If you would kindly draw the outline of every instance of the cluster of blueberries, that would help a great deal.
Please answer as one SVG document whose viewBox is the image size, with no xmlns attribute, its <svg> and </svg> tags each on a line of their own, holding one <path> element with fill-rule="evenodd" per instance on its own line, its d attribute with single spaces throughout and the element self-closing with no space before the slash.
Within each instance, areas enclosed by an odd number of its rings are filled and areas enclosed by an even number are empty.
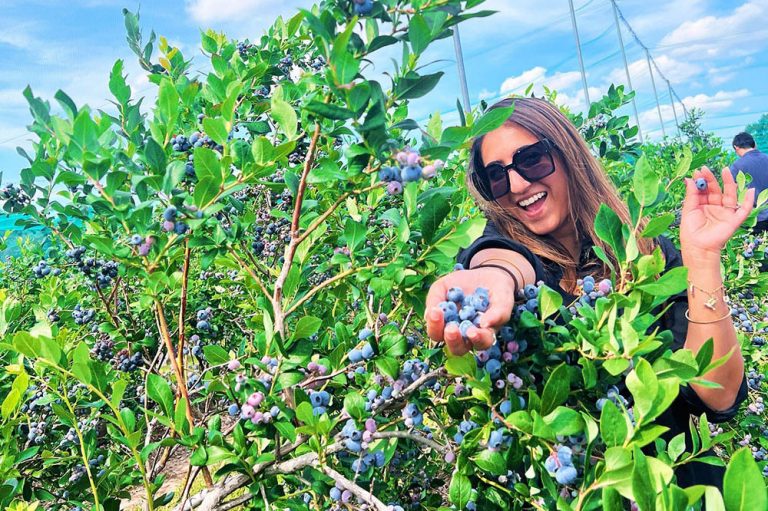
<svg viewBox="0 0 768 511">
<path fill-rule="evenodd" d="M 610 386 L 606 393 L 606 397 L 598 399 L 596 403 L 597 410 L 601 412 L 608 401 L 612 401 L 619 409 L 626 409 L 629 405 L 629 403 L 625 397 L 621 395 L 619 389 L 615 386 Z"/>
<path fill-rule="evenodd" d="M 65 255 L 76 263 L 77 268 L 86 276 L 91 278 L 95 278 L 99 288 L 105 287 L 111 284 L 113 279 L 118 276 L 118 263 L 114 261 L 101 261 L 91 257 L 82 258 L 86 251 L 85 247 L 81 246 L 66 251 Z"/>
<path fill-rule="evenodd" d="M 553 474 L 558 484 L 567 485 L 574 483 L 578 477 L 578 473 L 572 461 L 573 452 L 571 448 L 564 445 L 557 446 L 555 453 L 553 451 L 544 463 L 545 468 L 552 476 Z"/>
<path fill-rule="evenodd" d="M 278 406 L 272 406 L 269 411 L 264 412 L 258 409 L 264 402 L 265 395 L 262 392 L 258 391 L 251 394 L 242 405 L 239 410 L 241 420 L 249 420 L 254 424 L 268 424 L 279 415 L 280 411 Z M 229 408 L 229 414 L 235 416 L 238 412 L 237 404 L 232 404 Z"/>
<path fill-rule="evenodd" d="M 752 258 L 754 255 L 754 250 L 761 244 L 762 240 L 758 236 L 750 239 L 747 244 L 745 249 L 741 254 L 746 258 Z"/>
<path fill-rule="evenodd" d="M 406 427 L 410 428 L 421 425 L 423 422 L 423 414 L 415 403 L 408 403 L 402 410 L 402 416 L 404 420 Z"/>
<path fill-rule="evenodd" d="M 467 339 L 467 331 L 471 326 L 479 327 L 482 315 L 488 308 L 490 304 L 489 297 L 489 291 L 485 288 L 477 288 L 473 294 L 465 295 L 461 288 L 456 287 L 449 289 L 445 301 L 440 303 L 439 306 L 443 313 L 444 323 L 446 327 L 450 324 L 457 324 L 463 338 Z"/>
<path fill-rule="evenodd" d="M 577 286 L 581 287 L 582 293 L 578 300 L 576 305 L 571 310 L 572 314 L 576 312 L 578 307 L 582 305 L 594 306 L 598 298 L 608 295 L 613 289 L 613 285 L 610 279 L 604 279 L 597 283 L 593 276 L 589 275 L 577 280 Z"/>
<path fill-rule="evenodd" d="M 422 159 L 418 152 L 406 148 L 396 154 L 395 159 L 399 166 L 385 166 L 380 169 L 378 175 L 380 181 L 388 183 L 387 188 L 387 192 L 391 195 L 396 195 L 402 193 L 403 187 L 403 183 L 433 178 L 437 172 L 445 166 L 443 160 L 436 160 L 432 163 L 421 167 Z"/>
<path fill-rule="evenodd" d="M 138 234 L 133 234 L 129 240 L 130 245 L 138 247 L 138 256 L 144 257 L 148 255 L 151 248 L 154 242 L 153 238 L 149 236 L 145 238 Z"/>
<path fill-rule="evenodd" d="M 327 408 L 330 402 L 330 395 L 328 391 L 324 390 L 318 391 L 311 391 L 309 395 L 311 405 L 313 409 L 313 414 L 317 416 L 321 415 L 327 412 Z"/>
<path fill-rule="evenodd" d="M 260 256 L 272 256 L 276 254 L 279 244 L 286 244 L 290 242 L 290 229 L 291 221 L 286 218 L 281 218 L 267 224 L 266 226 L 258 225 L 254 228 L 255 236 L 254 240 L 251 245 L 254 254 Z M 281 194 L 281 198 L 287 198 L 289 202 L 292 197 L 289 192 Z"/>
<path fill-rule="evenodd" d="M 53 309 L 49 309 L 47 312 L 47 317 L 50 323 L 56 323 L 60 320 L 60 316 L 57 310 Z"/>
<path fill-rule="evenodd" d="M 212 319 L 213 313 L 211 306 L 206 308 L 198 310 L 196 314 L 197 321 L 196 326 L 197 329 L 207 332 L 211 330 L 210 320 Z"/>
<path fill-rule="evenodd" d="M 747 414 L 761 415 L 765 412 L 765 408 L 764 401 L 762 396 L 757 396 L 754 402 L 750 403 L 747 407 Z"/>
<path fill-rule="evenodd" d="M 46 430 L 46 424 L 43 420 L 38 422 L 32 422 L 30 425 L 29 430 L 27 434 L 27 439 L 31 442 L 38 445 L 42 444 L 46 438 L 45 428 Z"/>
<path fill-rule="evenodd" d="M 76 325 L 84 325 L 90 323 L 95 317 L 95 311 L 92 309 L 83 309 L 80 304 L 76 304 L 72 312 L 72 316 Z"/>
<path fill-rule="evenodd" d="M 357 429 L 354 419 L 348 419 L 340 433 L 340 436 L 347 450 L 353 453 L 357 454 L 367 450 L 373 439 L 373 435 L 377 429 L 376 421 L 372 418 L 367 419 L 363 430 Z M 367 453 L 356 457 L 352 463 L 352 468 L 355 472 L 362 473 L 367 471 L 369 467 L 375 466 L 379 468 L 383 466 L 385 462 L 385 456 L 383 451 L 378 450 L 371 453 Z"/>
<path fill-rule="evenodd" d="M 361 348 L 354 348 L 348 352 L 348 357 L 350 362 L 353 363 L 370 360 L 375 355 L 374 349 L 370 342 L 366 342 Z M 358 334 L 358 339 L 362 341 L 372 336 L 374 332 L 369 328 L 365 326 Z"/>
<path fill-rule="evenodd" d="M 361 16 L 369 15 L 372 11 L 374 6 L 373 0 L 353 0 L 353 9 L 355 15 Z"/>
<path fill-rule="evenodd" d="M 128 349 L 124 348 L 115 355 L 113 362 L 114 366 L 119 370 L 125 372 L 132 372 L 140 368 L 143 364 L 143 357 L 139 351 L 134 352 L 132 356 Z"/>
<path fill-rule="evenodd" d="M 8 184 L 8 185 L 0 189 L 0 200 L 4 200 L 11 210 L 11 211 L 15 211 L 31 203 L 30 197 L 19 187 L 13 184 Z"/>
<path fill-rule="evenodd" d="M 114 344 L 113 340 L 106 334 L 99 338 L 94 344 L 94 345 L 90 351 L 91 355 L 102 362 L 108 362 L 113 359 Z"/>
<path fill-rule="evenodd" d="M 187 232 L 189 228 L 187 224 L 181 221 L 177 221 L 178 211 L 176 207 L 170 204 L 163 212 L 163 222 L 162 226 L 165 231 L 170 232 L 172 231 L 179 235 L 182 235 Z"/>
<path fill-rule="evenodd" d="M 750 369 L 747 374 L 747 380 L 749 387 L 758 390 L 765 378 L 764 374 L 760 373 L 755 369 Z"/>
<path fill-rule="evenodd" d="M 61 274 L 61 270 L 58 268 L 54 268 L 49 265 L 46 260 L 41 260 L 33 267 L 33 271 L 35 278 L 42 278 L 49 275 L 57 276 Z"/>
<path fill-rule="evenodd" d="M 219 152 L 223 151 L 223 146 L 214 142 L 210 137 L 200 132 L 195 132 L 187 138 L 185 135 L 178 135 L 172 138 L 171 141 L 172 149 L 177 152 L 185 152 L 190 150 L 194 147 L 208 147 Z"/>
<path fill-rule="evenodd" d="M 453 440 L 458 444 L 462 443 L 465 435 L 478 427 L 478 424 L 471 420 L 464 420 L 460 422 L 458 428 L 458 432 L 454 434 Z"/>
</svg>

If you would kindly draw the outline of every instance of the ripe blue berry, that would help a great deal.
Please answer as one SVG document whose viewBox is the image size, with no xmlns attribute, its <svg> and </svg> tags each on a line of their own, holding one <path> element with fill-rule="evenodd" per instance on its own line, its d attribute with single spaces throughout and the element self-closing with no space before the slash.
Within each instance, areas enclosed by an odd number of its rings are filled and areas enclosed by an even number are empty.
<svg viewBox="0 0 768 511">
<path fill-rule="evenodd" d="M 577 471 L 575 467 L 570 465 L 562 465 L 555 473 L 555 478 L 559 484 L 565 485 L 572 484 L 576 480 L 577 476 Z"/>
<path fill-rule="evenodd" d="M 698 190 L 703 191 L 707 190 L 707 181 L 703 178 L 700 178 L 696 179 L 695 184 Z"/>
</svg>

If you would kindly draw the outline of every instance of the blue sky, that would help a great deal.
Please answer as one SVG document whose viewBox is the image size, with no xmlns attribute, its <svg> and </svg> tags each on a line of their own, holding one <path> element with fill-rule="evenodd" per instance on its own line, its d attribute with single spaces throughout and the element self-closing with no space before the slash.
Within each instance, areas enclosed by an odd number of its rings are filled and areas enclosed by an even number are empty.
<svg viewBox="0 0 768 511">
<path fill-rule="evenodd" d="M 28 83 L 36 94 L 51 100 L 60 87 L 79 104 L 110 110 L 107 76 L 115 59 L 124 59 L 134 94 L 154 96 L 154 88 L 142 73 L 125 42 L 121 7 L 136 9 L 140 3 L 133 0 L 23 0 L 0 0 L 0 165 L 4 182 L 15 181 L 25 162 L 16 152 L 16 146 L 29 147 L 30 135 L 25 132 L 31 117 L 21 92 Z M 768 94 L 768 0 L 618 0 L 619 7 L 685 106 L 705 109 L 704 127 L 730 142 L 733 135 L 765 113 Z M 567 0 L 488 0 L 481 8 L 500 11 L 492 17 L 472 20 L 460 26 L 471 103 L 523 91 L 528 84 L 547 85 L 560 91 L 560 100 L 578 111 L 586 108 Z M 277 15 L 289 16 L 300 6 L 308 7 L 313 2 L 305 0 L 194 0 L 178 1 L 152 0 L 141 4 L 142 26 L 166 37 L 202 67 L 204 59 L 198 50 L 200 28 L 215 28 L 234 38 L 257 38 Z M 609 0 L 574 0 L 591 99 L 599 98 L 611 83 L 626 83 L 626 78 Z M 447 120 L 455 119 L 455 103 L 460 94 L 452 41 L 445 38 L 425 55 L 425 61 L 435 61 L 424 70 L 443 70 L 446 74 L 434 93 L 412 105 L 412 117 L 420 121 L 438 109 Z M 641 130 L 647 138 L 661 137 L 661 127 L 644 52 L 622 25 L 633 87 L 637 90 Z M 666 134 L 675 134 L 674 115 L 666 82 L 655 74 Z M 383 58 L 377 72 L 385 72 L 391 65 Z M 683 110 L 675 97 L 679 117 Z"/>
</svg>

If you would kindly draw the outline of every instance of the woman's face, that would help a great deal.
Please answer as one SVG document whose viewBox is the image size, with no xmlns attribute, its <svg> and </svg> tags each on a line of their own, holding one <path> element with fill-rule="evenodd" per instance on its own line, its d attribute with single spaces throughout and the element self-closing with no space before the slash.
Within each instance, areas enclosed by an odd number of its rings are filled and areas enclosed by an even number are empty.
<svg viewBox="0 0 768 511">
<path fill-rule="evenodd" d="M 571 237 L 573 233 L 573 227 L 569 217 L 569 205 L 568 182 L 564 167 L 557 153 L 553 153 L 555 165 L 555 172 L 536 182 L 528 182 L 515 170 L 509 170 L 510 193 L 498 199 L 498 204 L 505 208 L 516 219 L 522 223 L 532 232 L 538 235 L 551 235 L 561 242 Z M 514 154 L 519 148 L 536 143 L 540 140 L 527 130 L 515 124 L 506 123 L 499 128 L 486 134 L 481 145 L 482 162 L 486 165 L 496 162 L 506 165 L 510 163 Z"/>
</svg>

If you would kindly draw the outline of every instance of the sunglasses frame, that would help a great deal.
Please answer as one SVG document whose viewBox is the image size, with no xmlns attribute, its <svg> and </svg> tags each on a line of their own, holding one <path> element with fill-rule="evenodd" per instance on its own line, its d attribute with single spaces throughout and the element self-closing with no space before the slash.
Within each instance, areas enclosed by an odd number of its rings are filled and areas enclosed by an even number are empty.
<svg viewBox="0 0 768 511">
<path fill-rule="evenodd" d="M 501 166 L 504 171 L 507 192 L 497 197 L 493 197 L 491 189 L 491 184 L 486 171 L 487 167 L 473 171 L 471 177 L 474 184 L 484 199 L 488 201 L 495 201 L 506 195 L 510 192 L 509 169 L 514 170 L 528 182 L 534 182 L 542 179 L 552 174 L 556 169 L 552 150 L 556 147 L 553 142 L 546 138 L 542 138 L 535 143 L 520 148 L 514 153 L 511 164 L 505 165 L 494 164 Z M 551 169 L 547 174 L 533 179 L 528 177 L 525 173 L 520 171 L 517 167 L 517 159 L 520 154 L 539 144 L 543 145 L 545 149 L 545 153 L 548 157 L 551 164 Z"/>
</svg>

